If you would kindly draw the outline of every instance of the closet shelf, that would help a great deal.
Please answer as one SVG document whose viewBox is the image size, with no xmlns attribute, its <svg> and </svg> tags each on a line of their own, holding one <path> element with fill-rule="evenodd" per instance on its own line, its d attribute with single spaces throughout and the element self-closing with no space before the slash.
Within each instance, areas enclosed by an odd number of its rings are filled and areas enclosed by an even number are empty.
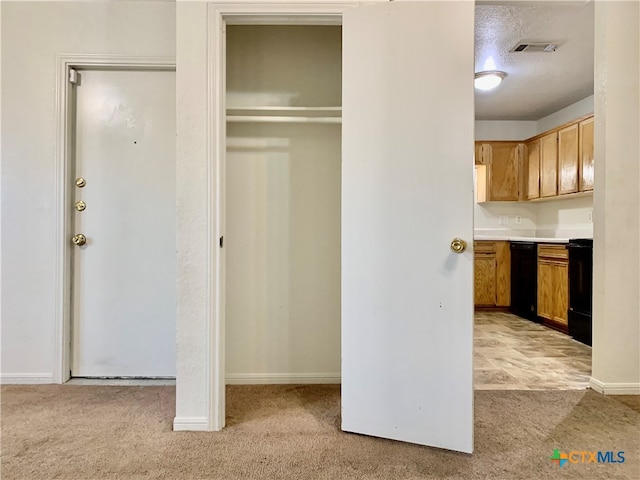
<svg viewBox="0 0 640 480">
<path fill-rule="evenodd" d="M 227 108 L 227 116 L 226 118 L 228 122 L 261 122 L 284 123 L 341 123 L 341 107 L 337 106 L 319 107 L 268 106 L 251 106 L 249 107 L 231 107 Z"/>
</svg>

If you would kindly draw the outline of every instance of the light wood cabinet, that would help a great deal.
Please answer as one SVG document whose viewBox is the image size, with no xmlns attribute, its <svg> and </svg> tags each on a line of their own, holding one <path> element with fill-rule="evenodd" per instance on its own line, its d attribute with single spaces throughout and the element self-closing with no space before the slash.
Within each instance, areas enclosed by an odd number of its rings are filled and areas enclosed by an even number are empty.
<svg viewBox="0 0 640 480">
<path fill-rule="evenodd" d="M 474 261 L 474 302 L 476 306 L 496 306 L 496 273 L 497 269 L 495 252 L 494 254 L 476 254 Z"/>
<path fill-rule="evenodd" d="M 578 192 L 579 152 L 579 134 L 578 123 L 569 126 L 558 131 L 558 195 L 574 193 Z"/>
<path fill-rule="evenodd" d="M 528 200 L 535 199 L 540 197 L 540 141 L 537 139 L 526 144 L 526 157 L 524 170 L 526 177 L 526 179 L 524 183 L 525 187 L 524 199 Z"/>
<path fill-rule="evenodd" d="M 568 252 L 565 245 L 553 244 L 540 244 L 538 248 L 538 300 L 537 304 L 538 316 L 542 318 L 544 322 L 550 326 L 566 332 L 568 328 L 568 285 L 569 281 L 568 272 Z"/>
<path fill-rule="evenodd" d="M 592 117 L 579 123 L 579 134 L 580 142 L 579 153 L 580 191 L 588 191 L 593 190 L 594 182 L 594 118 Z"/>
<path fill-rule="evenodd" d="M 476 201 L 519 201 L 547 199 L 563 195 L 570 195 L 593 190 L 594 182 L 594 121 L 592 115 L 574 121 L 522 142 L 498 141 L 476 142 L 475 149 L 476 179 Z"/>
<path fill-rule="evenodd" d="M 558 177 L 557 172 L 558 148 L 557 150 L 558 138 L 558 132 L 553 132 L 543 136 L 539 139 L 540 145 L 540 197 L 549 197 L 557 195 L 557 181 Z"/>
<path fill-rule="evenodd" d="M 511 302 L 510 290 L 511 286 L 511 262 L 510 243 L 506 241 L 495 242 L 496 246 L 496 306 L 503 307 L 509 307 Z"/>
<path fill-rule="evenodd" d="M 503 241 L 474 241 L 474 304 L 479 307 L 508 307 L 510 303 L 510 253 L 509 242 Z"/>
<path fill-rule="evenodd" d="M 516 142 L 482 142 L 476 145 L 476 164 L 485 165 L 487 169 L 486 174 L 486 186 L 487 196 L 486 200 L 491 201 L 518 201 L 520 198 L 520 187 L 519 189 L 522 153 L 524 144 Z"/>
</svg>

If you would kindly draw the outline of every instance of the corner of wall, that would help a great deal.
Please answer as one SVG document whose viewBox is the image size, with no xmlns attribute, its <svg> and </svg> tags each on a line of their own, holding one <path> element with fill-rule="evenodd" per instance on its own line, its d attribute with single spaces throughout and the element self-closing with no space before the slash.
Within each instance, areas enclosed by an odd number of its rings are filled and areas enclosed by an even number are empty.
<svg viewBox="0 0 640 480">
<path fill-rule="evenodd" d="M 588 114 L 593 113 L 594 109 L 594 94 L 589 96 L 542 118 L 537 121 L 537 130 L 536 135 L 554 128 Z"/>
</svg>

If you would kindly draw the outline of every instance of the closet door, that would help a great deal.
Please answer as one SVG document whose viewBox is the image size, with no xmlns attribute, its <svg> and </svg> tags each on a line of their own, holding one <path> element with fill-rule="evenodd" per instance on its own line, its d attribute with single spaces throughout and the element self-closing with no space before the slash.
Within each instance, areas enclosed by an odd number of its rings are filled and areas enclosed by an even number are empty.
<svg viewBox="0 0 640 480">
<path fill-rule="evenodd" d="M 342 430 L 466 452 L 473 450 L 473 262 L 472 239 L 474 128 L 473 54 L 474 50 L 474 2 L 393 2 L 358 8 L 345 12 L 343 19 L 343 146 L 342 201 Z M 458 237 L 468 242 L 467 251 L 454 253 L 451 240 Z"/>
</svg>

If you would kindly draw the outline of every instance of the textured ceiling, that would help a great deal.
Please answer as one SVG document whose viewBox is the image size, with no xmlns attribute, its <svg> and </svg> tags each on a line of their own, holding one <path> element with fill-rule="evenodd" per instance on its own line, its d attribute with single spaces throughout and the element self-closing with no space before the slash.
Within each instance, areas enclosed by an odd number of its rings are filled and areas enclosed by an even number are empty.
<svg viewBox="0 0 640 480">
<path fill-rule="evenodd" d="M 476 6 L 475 33 L 475 71 L 490 70 L 502 70 L 508 75 L 499 88 L 491 92 L 480 92 L 476 90 L 475 98 L 476 120 L 537 120 L 592 94 L 594 86 L 594 1 L 557 4 L 556 2 L 528 2 L 524 5 L 502 5 L 488 4 Z M 533 42 L 546 41 L 559 44 L 557 51 L 550 53 L 509 53 L 510 49 L 522 40 Z"/>
</svg>

